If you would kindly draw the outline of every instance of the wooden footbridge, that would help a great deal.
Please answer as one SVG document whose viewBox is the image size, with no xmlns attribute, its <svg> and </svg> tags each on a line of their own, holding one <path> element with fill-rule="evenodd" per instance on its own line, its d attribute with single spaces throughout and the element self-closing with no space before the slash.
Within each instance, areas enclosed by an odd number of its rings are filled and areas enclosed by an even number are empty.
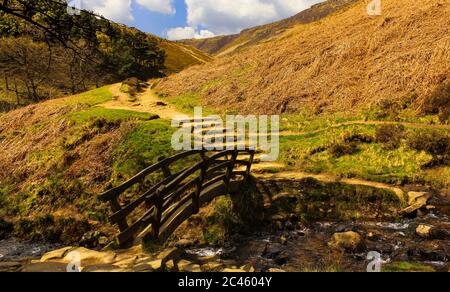
<svg viewBox="0 0 450 292">
<path fill-rule="evenodd" d="M 117 239 L 120 246 L 124 246 L 144 237 L 149 237 L 157 242 L 161 243 L 167 240 L 177 227 L 191 216 L 198 213 L 202 206 L 212 201 L 216 197 L 236 192 L 249 176 L 254 157 L 256 151 L 248 150 L 228 150 L 217 152 L 202 150 L 195 150 L 180 153 L 168 158 L 162 159 L 157 163 L 144 170 L 123 184 L 100 195 L 100 200 L 109 202 L 113 213 L 110 217 L 110 222 L 117 225 L 120 231 Z M 132 200 L 127 199 L 131 192 L 142 191 L 141 195 Z M 161 177 L 157 182 L 150 185 L 147 179 Z"/>
</svg>

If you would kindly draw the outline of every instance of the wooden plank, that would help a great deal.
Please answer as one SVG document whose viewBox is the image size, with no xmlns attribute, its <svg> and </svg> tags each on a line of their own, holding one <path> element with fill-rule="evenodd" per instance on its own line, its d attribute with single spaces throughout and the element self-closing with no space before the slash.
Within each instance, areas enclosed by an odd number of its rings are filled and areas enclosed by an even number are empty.
<svg viewBox="0 0 450 292">
<path fill-rule="evenodd" d="M 123 218 L 117 221 L 117 222 L 120 231 L 126 230 L 128 228 L 128 224 L 126 220 L 126 218 Z M 116 211 L 121 209 L 121 207 L 117 200 L 118 199 L 115 199 L 110 201 L 111 207 L 113 211 Z"/>
<path fill-rule="evenodd" d="M 218 182 L 222 181 L 226 182 L 225 181 L 227 177 L 226 173 L 225 175 L 224 173 L 223 175 L 221 175 L 210 180 L 203 184 L 203 188 L 207 188 L 212 185 Z"/>
<path fill-rule="evenodd" d="M 180 188 L 174 192 L 169 196 L 165 198 L 164 207 L 165 210 L 178 200 L 180 200 L 180 196 L 190 189 L 197 185 L 199 178 L 196 178 L 192 180 L 184 185 Z"/>
<path fill-rule="evenodd" d="M 246 174 L 244 178 L 244 182 L 247 181 L 251 171 L 251 167 L 253 163 L 255 154 L 255 151 L 250 151 L 250 157 L 249 162 L 247 166 L 247 169 Z"/>
<path fill-rule="evenodd" d="M 110 215 L 109 220 L 113 223 L 117 223 L 117 221 L 124 217 L 129 215 L 130 214 L 145 201 L 151 201 L 154 194 L 157 190 L 159 188 L 163 185 L 167 184 L 168 183 L 175 178 L 180 174 L 184 172 L 186 170 L 183 170 L 178 173 L 171 176 L 171 177 L 167 178 L 153 186 L 153 187 L 137 199 L 123 208 L 117 211 L 111 216 Z"/>
<path fill-rule="evenodd" d="M 146 227 L 151 224 L 152 220 L 152 216 L 154 212 L 154 208 L 148 210 L 145 214 L 132 225 L 128 228 L 120 233 L 117 238 L 118 240 L 119 245 L 122 246 L 133 240 L 135 236 L 136 235 L 142 230 Z"/>
<path fill-rule="evenodd" d="M 172 173 L 171 175 L 170 167 L 167 165 L 165 164 L 161 166 L 161 167 L 163 174 L 166 178 L 171 177 Z M 166 159 L 165 157 L 160 157 L 159 160 L 160 162 Z"/>
<path fill-rule="evenodd" d="M 177 209 L 170 218 L 166 218 L 165 221 L 160 230 L 159 241 L 160 243 L 164 243 L 176 229 L 180 225 L 187 219 L 192 216 L 194 209 L 191 201 L 187 200 L 185 204 Z M 225 184 L 223 183 L 218 183 L 218 184 L 205 188 L 199 198 L 200 207 L 210 202 L 215 198 L 221 196 L 226 195 Z M 230 186 L 230 190 L 234 191 L 238 189 L 239 183 L 232 183 Z"/>
<path fill-rule="evenodd" d="M 161 226 L 161 222 L 163 211 L 163 194 L 160 189 L 159 191 L 158 189 L 156 196 L 155 210 L 152 222 L 152 234 L 155 239 L 158 239 L 159 235 L 159 231 Z"/>
<path fill-rule="evenodd" d="M 169 209 L 168 209 L 166 213 L 164 213 L 161 221 L 161 225 L 164 225 L 169 218 L 173 216 L 173 214 L 177 212 L 179 208 L 180 208 L 186 204 L 187 202 L 191 202 L 192 204 L 192 194 L 196 193 L 194 192 L 192 192 L 185 196 L 175 205 L 174 205 Z"/>
<path fill-rule="evenodd" d="M 102 201 L 108 201 L 116 198 L 128 189 L 137 183 L 143 181 L 145 177 L 156 171 L 160 170 L 162 166 L 171 164 L 177 161 L 185 158 L 191 156 L 196 155 L 202 151 L 196 150 L 191 150 L 193 151 L 188 151 L 180 153 L 157 163 L 153 165 L 142 171 L 132 178 L 126 182 L 121 185 L 106 192 L 100 195 L 99 195 L 98 199 Z"/>
<path fill-rule="evenodd" d="M 217 171 L 222 170 L 229 167 L 232 162 L 230 161 L 226 161 L 224 162 L 223 162 L 214 167 L 207 170 L 206 175 L 217 172 Z"/>
<path fill-rule="evenodd" d="M 163 196 L 167 195 L 168 194 L 177 187 L 178 187 L 181 182 L 182 182 L 187 178 L 196 172 L 200 170 L 204 162 L 200 162 L 193 166 L 194 167 L 189 168 L 181 174 L 176 178 L 166 185 L 162 191 Z"/>
<path fill-rule="evenodd" d="M 195 150 L 181 153 L 152 166 L 148 168 L 120 187 L 104 194 L 106 199 L 110 200 L 112 209 L 116 212 L 110 218 L 113 222 L 117 222 L 121 231 L 118 237 L 119 243 L 123 244 L 135 238 L 140 231 L 151 226 L 152 234 L 157 240 L 160 235 L 162 240 L 166 240 L 177 226 L 193 214 L 199 211 L 200 206 L 211 201 L 214 197 L 226 194 L 230 191 L 236 190 L 241 183 L 231 178 L 242 175 L 245 180 L 249 175 L 254 158 L 255 151 L 247 150 L 227 150 L 219 152 L 208 152 L 215 153 L 208 158 L 206 150 L 200 151 Z M 118 204 L 117 197 L 128 187 L 133 185 L 158 168 L 168 177 L 161 182 L 157 184 L 135 201 L 123 208 Z M 202 161 L 174 175 L 170 174 L 169 166 L 171 163 L 198 153 L 202 156 Z M 150 209 L 132 225 L 129 228 L 125 218 L 145 201 L 149 202 Z M 200 169 L 200 176 L 184 184 L 181 183 Z M 234 171 L 235 165 L 247 165 L 246 171 Z M 248 161 L 236 158 L 242 153 L 251 155 Z M 196 191 L 183 196 L 187 191 L 197 185 Z M 225 173 L 219 171 L 226 168 Z"/>
</svg>

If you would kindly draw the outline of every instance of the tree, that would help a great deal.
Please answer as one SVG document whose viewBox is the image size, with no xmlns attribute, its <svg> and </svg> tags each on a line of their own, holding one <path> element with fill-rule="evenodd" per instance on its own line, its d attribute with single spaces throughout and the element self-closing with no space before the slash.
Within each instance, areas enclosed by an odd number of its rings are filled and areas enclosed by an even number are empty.
<svg viewBox="0 0 450 292">
<path fill-rule="evenodd" d="M 4 74 L 13 76 L 21 81 L 26 89 L 27 90 L 28 98 L 34 101 L 39 101 L 40 97 L 38 91 L 39 86 L 49 78 L 51 59 L 51 53 L 45 45 L 41 43 L 36 43 L 29 39 L 24 37 L 14 38 L 4 38 L 0 43 L 0 62 L 2 65 L 2 70 Z"/>
<path fill-rule="evenodd" d="M 87 11 L 81 11 L 80 15 L 68 15 L 66 1 L 38 0 L 33 1 L 25 0 L 0 0 L 0 46 L 3 53 L 0 57 L 0 65 L 5 75 L 17 80 L 25 88 L 28 99 L 34 102 L 44 97 L 43 91 L 47 91 L 47 95 L 51 96 L 50 92 L 56 90 L 62 93 L 75 93 L 85 90 L 94 85 L 98 87 L 102 84 L 114 82 L 131 77 L 136 77 L 143 79 L 161 75 L 160 71 L 164 68 L 165 52 L 159 48 L 159 44 L 155 38 L 136 29 L 132 29 L 114 23 Z"/>
</svg>

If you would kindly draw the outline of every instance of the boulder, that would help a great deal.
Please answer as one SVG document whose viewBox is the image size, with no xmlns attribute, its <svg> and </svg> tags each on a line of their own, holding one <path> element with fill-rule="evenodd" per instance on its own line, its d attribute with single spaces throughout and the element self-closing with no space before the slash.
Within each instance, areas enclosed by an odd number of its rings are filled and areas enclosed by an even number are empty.
<svg viewBox="0 0 450 292">
<path fill-rule="evenodd" d="M 65 247 L 60 249 L 52 251 L 47 253 L 42 256 L 40 262 L 47 262 L 51 261 L 60 260 L 66 255 L 68 251 L 69 251 L 74 248 L 72 247 Z"/>
<path fill-rule="evenodd" d="M 183 272 L 202 272 L 201 267 L 199 264 L 196 264 L 186 260 L 181 260 L 176 264 L 178 271 Z"/>
<path fill-rule="evenodd" d="M 108 264 L 112 264 L 116 258 L 116 254 L 113 252 L 100 252 L 80 247 L 73 249 L 65 255 L 61 262 L 66 263 L 70 263 L 74 261 L 80 261 L 80 268 L 84 267 L 96 265 Z"/>
<path fill-rule="evenodd" d="M 363 239 L 361 235 L 355 232 L 351 231 L 347 232 L 341 233 L 337 233 L 333 235 L 331 240 L 328 244 L 330 247 L 339 249 L 343 249 L 353 251 L 359 250 L 363 249 L 365 245 Z"/>
<path fill-rule="evenodd" d="M 202 268 L 206 271 L 211 272 L 216 272 L 224 268 L 226 266 L 223 263 L 219 262 L 209 262 L 203 265 L 202 264 Z"/>
<path fill-rule="evenodd" d="M 158 255 L 157 258 L 163 261 L 163 264 L 170 260 L 178 260 L 180 257 L 182 253 L 182 251 L 176 247 L 174 247 L 165 250 Z"/>
<path fill-rule="evenodd" d="M 423 225 L 419 225 L 416 229 L 416 233 L 419 237 L 428 239 L 433 240 L 446 240 L 450 238 L 450 233 L 447 229 L 421 224 Z"/>
<path fill-rule="evenodd" d="M 163 263 L 161 259 L 157 260 L 155 260 L 144 263 L 148 265 L 152 268 L 152 269 L 156 271 L 160 271 L 164 269 Z"/>
<path fill-rule="evenodd" d="M 409 192 L 408 195 L 408 203 L 410 206 L 420 203 L 418 204 L 422 204 L 422 207 L 426 205 L 428 201 L 432 196 L 427 192 Z"/>
<path fill-rule="evenodd" d="M 165 263 L 165 267 L 167 271 L 174 272 L 178 272 L 178 268 L 173 259 L 170 260 Z"/>
<path fill-rule="evenodd" d="M 154 272 L 154 271 L 151 266 L 144 264 L 139 264 L 135 266 L 134 265 L 133 270 L 135 272 Z"/>
<path fill-rule="evenodd" d="M 118 260 L 113 264 L 116 266 L 122 268 L 130 268 L 134 266 L 135 266 L 136 262 L 137 262 L 138 258 L 137 256 L 133 256 L 119 260 L 115 259 Z"/>
<path fill-rule="evenodd" d="M 430 235 L 432 227 L 431 226 L 423 225 L 419 225 L 416 230 L 416 234 L 419 236 L 423 238 L 428 238 Z"/>
<path fill-rule="evenodd" d="M 409 192 L 408 195 L 408 202 L 409 206 L 401 211 L 400 214 L 410 214 L 426 206 L 427 206 L 428 200 L 432 197 L 430 193 L 424 192 Z"/>
</svg>

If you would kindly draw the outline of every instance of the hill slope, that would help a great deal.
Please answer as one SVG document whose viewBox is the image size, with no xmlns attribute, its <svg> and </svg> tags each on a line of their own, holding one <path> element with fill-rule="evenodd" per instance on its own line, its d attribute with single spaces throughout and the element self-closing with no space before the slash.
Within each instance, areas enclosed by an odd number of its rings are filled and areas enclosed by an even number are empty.
<svg viewBox="0 0 450 292">
<path fill-rule="evenodd" d="M 174 42 L 163 39 L 159 39 L 159 43 L 161 48 L 166 52 L 165 67 L 164 73 L 168 75 L 179 72 L 193 65 L 203 64 L 212 61 L 212 57 L 205 53 L 189 45 L 177 42 Z"/>
<path fill-rule="evenodd" d="M 450 5 L 449 1 L 433 0 L 418 1 L 408 0 L 384 0 L 383 5 L 383 15 L 378 17 L 368 16 L 366 12 L 366 1 L 360 1 L 349 9 L 335 13 L 319 22 L 297 26 L 285 32 L 276 39 L 249 47 L 236 54 L 219 58 L 207 65 L 197 66 L 165 79 L 158 85 L 158 91 L 166 95 L 177 96 L 189 93 L 202 97 L 207 105 L 237 110 L 248 113 L 289 113 L 314 110 L 314 112 L 359 110 L 378 103 L 381 99 L 402 100 L 418 94 L 420 102 L 437 85 L 450 80 L 450 26 L 448 19 L 450 12 Z"/>
<path fill-rule="evenodd" d="M 181 42 L 195 47 L 210 54 L 223 55 L 231 53 L 243 48 L 265 41 L 273 37 L 298 24 L 305 24 L 317 21 L 339 10 L 349 6 L 358 0 L 328 0 L 328 1 L 314 5 L 310 8 L 291 17 L 277 22 L 243 30 L 241 33 L 233 35 L 221 36 L 205 39 L 198 39 L 184 40 Z"/>
</svg>

